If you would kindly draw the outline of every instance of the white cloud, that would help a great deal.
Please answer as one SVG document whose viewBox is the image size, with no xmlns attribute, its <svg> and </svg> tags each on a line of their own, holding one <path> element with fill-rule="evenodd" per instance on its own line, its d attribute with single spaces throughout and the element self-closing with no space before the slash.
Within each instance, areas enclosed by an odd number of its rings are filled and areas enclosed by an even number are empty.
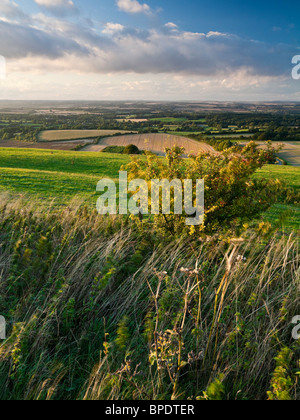
<svg viewBox="0 0 300 420">
<path fill-rule="evenodd" d="M 18 4 L 13 1 L 7 0 L 1 0 L 0 5 L 0 11 L 1 15 L 13 20 L 16 19 L 28 20 L 29 18 L 21 9 Z"/>
<path fill-rule="evenodd" d="M 116 23 L 109 22 L 105 24 L 105 27 L 103 31 L 101 32 L 108 35 L 112 35 L 119 32 L 123 31 L 125 28 L 123 25 Z"/>
<path fill-rule="evenodd" d="M 144 13 L 149 14 L 151 11 L 150 6 L 147 4 L 143 4 L 136 0 L 118 0 L 117 3 L 119 9 L 127 13 L 136 14 L 140 13 Z"/>
<path fill-rule="evenodd" d="M 40 7 L 57 16 L 65 16 L 71 13 L 75 13 L 79 12 L 72 0 L 34 0 L 36 4 L 40 6 Z"/>
<path fill-rule="evenodd" d="M 171 22 L 169 22 L 164 25 L 164 26 L 171 29 L 177 29 L 178 27 L 175 23 Z"/>
</svg>

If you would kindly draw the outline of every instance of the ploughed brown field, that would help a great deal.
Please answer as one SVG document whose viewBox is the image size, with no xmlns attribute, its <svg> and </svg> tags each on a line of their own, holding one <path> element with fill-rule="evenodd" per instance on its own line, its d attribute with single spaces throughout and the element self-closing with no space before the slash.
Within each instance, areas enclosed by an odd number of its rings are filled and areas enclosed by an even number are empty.
<svg viewBox="0 0 300 420">
<path fill-rule="evenodd" d="M 128 131 L 116 130 L 48 130 L 40 133 L 39 136 L 39 141 L 48 142 L 54 141 L 69 140 L 73 140 L 89 138 L 94 138 L 102 136 L 108 136 L 120 133 L 128 133 Z"/>
<path fill-rule="evenodd" d="M 75 149 L 78 145 L 92 143 L 93 140 L 82 139 L 77 141 L 47 142 L 29 142 L 14 140 L 0 140 L 0 148 L 12 148 L 33 149 L 59 150 L 64 151 L 71 151 Z"/>
<path fill-rule="evenodd" d="M 212 146 L 184 137 L 174 135 L 164 134 L 154 134 L 143 134 L 127 135 L 104 138 L 100 140 L 98 144 L 94 145 L 95 144 L 88 145 L 82 149 L 82 151 L 93 152 L 100 152 L 108 146 L 126 146 L 132 144 L 136 146 L 141 150 L 147 150 L 159 155 L 164 155 L 165 151 L 165 148 L 171 148 L 176 145 L 185 148 L 186 154 L 196 154 L 200 152 L 209 153 L 216 153 Z"/>
</svg>

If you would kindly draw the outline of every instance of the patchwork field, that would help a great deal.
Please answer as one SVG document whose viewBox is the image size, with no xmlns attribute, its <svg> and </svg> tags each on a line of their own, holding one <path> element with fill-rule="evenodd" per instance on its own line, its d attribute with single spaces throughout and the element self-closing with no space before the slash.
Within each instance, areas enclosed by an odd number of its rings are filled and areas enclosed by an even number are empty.
<svg viewBox="0 0 300 420">
<path fill-rule="evenodd" d="M 164 155 L 165 148 L 172 148 L 174 145 L 184 147 L 187 154 L 205 152 L 216 153 L 212 147 L 204 143 L 201 143 L 184 137 L 166 134 L 138 134 L 134 135 L 119 136 L 106 138 L 101 139 L 97 145 L 89 145 L 84 148 L 83 151 L 90 152 L 99 152 L 108 146 L 126 146 L 130 144 L 133 144 L 141 150 L 148 150 L 159 155 Z"/>
<path fill-rule="evenodd" d="M 128 131 L 112 130 L 47 130 L 49 131 L 44 131 L 40 133 L 39 137 L 39 141 L 43 141 L 45 142 L 52 141 L 69 140 L 73 140 L 89 138 L 93 138 L 101 136 L 108 136 L 120 133 L 128 133 Z"/>
<path fill-rule="evenodd" d="M 78 140 L 65 141 L 49 142 L 28 142 L 16 140 L 0 140 L 0 148 L 11 148 L 32 149 L 58 150 L 67 151 L 71 151 L 75 149 L 78 145 L 93 143 L 93 139 L 82 139 Z"/>
</svg>

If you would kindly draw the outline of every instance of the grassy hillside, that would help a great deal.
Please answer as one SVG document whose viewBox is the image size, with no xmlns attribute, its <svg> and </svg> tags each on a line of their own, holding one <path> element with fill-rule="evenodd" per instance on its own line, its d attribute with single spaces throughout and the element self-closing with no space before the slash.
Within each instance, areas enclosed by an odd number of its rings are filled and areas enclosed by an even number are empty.
<svg viewBox="0 0 300 420">
<path fill-rule="evenodd" d="M 48 171 L 62 173 L 67 173 L 93 175 L 109 177 L 113 178 L 117 177 L 120 166 L 130 161 L 130 157 L 121 155 L 111 154 L 106 154 L 84 153 L 67 151 L 59 151 L 11 149 L 0 149 L 0 167 L 7 168 L 32 169 L 42 171 Z"/>
<path fill-rule="evenodd" d="M 279 179 L 284 181 L 288 185 L 300 190 L 300 167 L 285 166 L 275 165 L 268 165 L 259 170 L 256 176 L 261 177 L 267 179 Z"/>
<path fill-rule="evenodd" d="M 96 188 L 97 182 L 102 178 L 107 177 L 116 179 L 121 165 L 130 161 L 130 157 L 113 154 L 109 154 L 101 155 L 93 153 L 86 153 L 70 152 L 12 149 L 0 149 L 0 190 L 20 194 L 27 195 L 49 200 L 55 199 L 56 203 L 61 204 L 66 204 L 75 197 L 84 200 L 89 200 L 91 206 L 95 206 Z"/>
<path fill-rule="evenodd" d="M 0 311 L 7 321 L 7 340 L 0 343 L 0 399 L 84 399 L 88 400 L 107 399 L 206 399 L 299 399 L 299 342 L 292 339 L 292 318 L 299 313 L 299 236 L 293 229 L 299 228 L 300 209 L 286 204 L 276 204 L 263 217 L 270 225 L 253 222 L 244 233 L 242 241 L 218 235 L 202 237 L 184 232 L 177 236 L 165 235 L 151 223 L 130 218 L 99 216 L 95 210 L 97 181 L 103 177 L 117 178 L 120 166 L 129 162 L 130 156 L 111 154 L 11 149 L 0 149 Z M 299 168 L 267 166 L 257 173 L 258 177 L 283 179 L 292 187 L 300 189 Z M 90 208 L 69 202 L 76 198 L 87 203 Z"/>
<path fill-rule="evenodd" d="M 58 151 L 11 149 L 0 148 L 0 190 L 37 196 L 47 199 L 56 198 L 59 203 L 68 203 L 70 199 L 76 197 L 94 200 L 96 183 L 105 176 L 117 180 L 120 167 L 130 162 L 130 157 L 125 155 L 71 152 L 67 151 Z M 300 168 L 285 166 L 273 166 L 269 165 L 260 170 L 256 176 L 268 179 L 275 178 L 285 181 L 288 185 L 300 190 Z"/>
<path fill-rule="evenodd" d="M 252 234 L 239 244 L 209 239 L 206 243 L 186 237 L 169 241 L 145 224 L 141 225 L 115 218 L 103 218 L 82 209 L 43 210 L 33 202 L 28 208 L 22 201 L 8 201 L 0 197 L 0 264 L 1 270 L 0 297 L 1 313 L 7 320 L 8 340 L 0 344 L 0 399 L 114 399 L 239 399 L 300 399 L 298 378 L 299 342 L 293 340 L 291 320 L 299 310 L 299 276 L 300 264 L 298 244 L 294 237 L 276 235 L 268 238 Z"/>
</svg>

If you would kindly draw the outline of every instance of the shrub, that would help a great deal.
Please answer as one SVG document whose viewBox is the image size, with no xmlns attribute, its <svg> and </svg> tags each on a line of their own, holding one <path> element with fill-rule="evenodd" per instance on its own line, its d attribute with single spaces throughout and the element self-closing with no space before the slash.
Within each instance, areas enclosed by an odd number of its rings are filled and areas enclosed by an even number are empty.
<svg viewBox="0 0 300 420">
<path fill-rule="evenodd" d="M 294 384 L 290 375 L 289 370 L 291 370 L 291 363 L 293 355 L 292 351 L 289 348 L 285 347 L 279 354 L 275 359 L 276 363 L 276 368 L 271 381 L 272 390 L 267 393 L 269 400 L 273 400 L 282 401 L 292 400 L 291 393 Z"/>
<path fill-rule="evenodd" d="M 192 230 L 198 234 L 202 232 L 209 233 L 222 230 L 226 230 L 231 227 L 238 228 L 248 221 L 256 217 L 276 201 L 277 184 L 271 181 L 253 179 L 254 173 L 268 161 L 271 149 L 266 150 L 258 149 L 255 144 L 251 143 L 237 153 L 233 153 L 229 150 L 217 155 L 201 153 L 190 157 L 189 161 L 183 158 L 184 148 L 175 147 L 171 149 L 166 149 L 166 159 L 165 161 L 147 152 L 147 159 L 134 159 L 127 167 L 130 179 L 139 178 L 146 179 L 149 183 L 153 179 L 183 180 L 188 179 L 195 181 L 203 178 L 205 182 L 205 220 L 203 225 Z M 185 225 L 186 214 L 178 215 L 172 214 L 155 216 L 156 226 L 172 234 L 180 234 L 191 229 Z"/>
<path fill-rule="evenodd" d="M 123 146 L 108 146 L 102 150 L 102 152 L 107 153 L 123 154 L 124 152 L 125 147 Z"/>
<path fill-rule="evenodd" d="M 119 146 L 111 145 L 113 146 L 108 146 L 103 149 L 102 152 L 106 153 L 125 154 L 132 155 L 141 154 L 141 152 L 138 148 L 138 147 L 133 145 L 123 146 Z"/>
<path fill-rule="evenodd" d="M 124 149 L 123 153 L 126 154 L 131 155 L 135 155 L 140 154 L 140 151 L 138 147 L 132 144 L 128 145 L 124 148 Z"/>
</svg>

